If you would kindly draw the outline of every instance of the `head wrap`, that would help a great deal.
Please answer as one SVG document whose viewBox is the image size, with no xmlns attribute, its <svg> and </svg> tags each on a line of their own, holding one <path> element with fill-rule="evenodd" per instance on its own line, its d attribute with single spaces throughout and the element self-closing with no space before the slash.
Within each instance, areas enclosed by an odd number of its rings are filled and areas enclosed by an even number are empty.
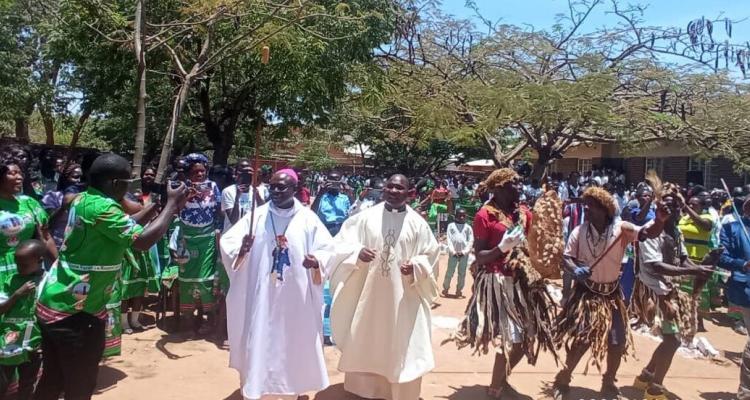
<svg viewBox="0 0 750 400">
<path fill-rule="evenodd" d="M 642 182 L 638 184 L 636 191 L 636 195 L 639 196 L 645 192 L 647 191 L 653 194 L 653 190 L 650 185 L 644 182 Z"/>
<path fill-rule="evenodd" d="M 277 171 L 277 174 L 285 174 L 292 178 L 296 184 L 300 181 L 297 174 L 294 170 L 290 168 L 288 168 Z"/>
<path fill-rule="evenodd" d="M 479 193 L 485 193 L 495 189 L 501 187 L 507 183 L 520 178 L 517 172 L 510 168 L 501 168 L 493 171 L 488 177 L 488 178 L 479 184 Z"/>
<path fill-rule="evenodd" d="M 206 165 L 209 163 L 208 158 L 204 155 L 200 153 L 191 153 L 184 157 L 185 162 L 188 164 L 188 168 L 195 164 L 200 163 Z"/>
<path fill-rule="evenodd" d="M 584 200 L 588 198 L 592 199 L 598 203 L 606 210 L 609 217 L 612 218 L 615 216 L 617 207 L 616 202 L 614 198 L 609 192 L 602 188 L 598 187 L 588 187 L 584 192 L 582 196 Z"/>
<path fill-rule="evenodd" d="M 72 174 L 76 169 L 80 169 L 81 167 L 82 166 L 76 163 L 70 163 L 65 169 L 63 173 L 63 175 L 67 177 L 68 176 L 72 175 Z"/>
</svg>

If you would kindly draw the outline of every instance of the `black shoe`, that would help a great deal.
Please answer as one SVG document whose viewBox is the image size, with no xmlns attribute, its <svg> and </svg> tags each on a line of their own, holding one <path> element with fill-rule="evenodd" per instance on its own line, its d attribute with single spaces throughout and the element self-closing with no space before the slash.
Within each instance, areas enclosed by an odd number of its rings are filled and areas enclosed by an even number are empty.
<svg viewBox="0 0 750 400">
<path fill-rule="evenodd" d="M 570 389 L 569 385 L 565 384 L 555 383 L 552 388 L 552 398 L 555 400 L 564 400 L 569 393 Z"/>
<path fill-rule="evenodd" d="M 600 392 L 603 399 L 610 400 L 619 400 L 621 395 L 619 389 L 614 382 L 603 382 L 602 387 Z"/>
</svg>

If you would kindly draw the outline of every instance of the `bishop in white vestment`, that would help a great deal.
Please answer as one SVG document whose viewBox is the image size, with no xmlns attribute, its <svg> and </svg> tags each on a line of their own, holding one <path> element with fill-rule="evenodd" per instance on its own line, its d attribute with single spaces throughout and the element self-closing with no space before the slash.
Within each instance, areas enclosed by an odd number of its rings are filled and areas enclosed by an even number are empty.
<svg viewBox="0 0 750 400">
<path fill-rule="evenodd" d="M 344 389 L 364 398 L 395 400 L 418 400 L 421 387 L 421 378 L 435 367 L 431 339 L 430 306 L 439 291 L 432 272 L 438 258 L 438 245 L 428 225 L 420 215 L 406 205 L 411 188 L 407 179 L 401 175 L 394 175 L 388 182 L 383 195 L 385 202 L 363 211 L 345 222 L 335 241 L 337 245 L 336 256 L 330 261 L 331 285 L 334 295 L 331 313 L 331 325 L 334 341 L 342 353 L 338 369 L 346 373 Z"/>
<path fill-rule="evenodd" d="M 230 279 L 230 289 L 227 296 L 227 318 L 230 349 L 230 366 L 239 372 L 242 396 L 246 399 L 295 399 L 302 393 L 324 389 L 329 385 L 323 351 L 322 326 L 323 291 L 321 270 L 329 260 L 332 238 L 317 216 L 293 197 L 297 183 L 294 171 L 279 171 L 270 182 L 271 202 L 256 209 L 252 235 L 250 236 L 251 214 L 247 214 L 222 237 L 220 243 L 223 262 Z"/>
</svg>

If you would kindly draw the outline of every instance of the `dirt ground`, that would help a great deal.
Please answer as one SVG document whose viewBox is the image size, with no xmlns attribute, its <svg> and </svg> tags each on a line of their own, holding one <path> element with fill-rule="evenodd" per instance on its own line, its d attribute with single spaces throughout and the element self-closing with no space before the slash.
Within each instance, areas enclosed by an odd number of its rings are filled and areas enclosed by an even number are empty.
<svg viewBox="0 0 750 400">
<path fill-rule="evenodd" d="M 142 400 L 146 399 L 215 400 L 243 400 L 238 388 L 239 380 L 236 372 L 228 368 L 228 351 L 219 349 L 214 343 L 201 339 L 193 339 L 183 333 L 168 333 L 156 326 L 147 331 L 123 337 L 123 356 L 104 361 L 100 372 L 98 390 L 94 397 L 98 400 Z M 727 400 L 735 398 L 742 352 L 747 339 L 731 330 L 728 322 L 718 313 L 706 323 L 707 333 L 702 333 L 721 354 L 718 360 L 692 359 L 677 355 L 665 382 L 666 387 L 673 392 L 673 399 Z M 422 386 L 422 399 L 475 400 L 484 399 L 492 368 L 492 356 L 474 357 L 469 350 L 458 351 L 452 343 L 441 347 L 440 343 L 450 334 L 450 329 L 433 327 L 433 346 L 436 356 L 436 368 L 424 378 Z M 549 355 L 543 354 L 535 367 L 523 362 L 513 371 L 510 381 L 519 391 L 536 399 L 549 399 L 549 386 L 559 368 Z M 618 376 L 623 397 L 629 399 L 643 399 L 642 394 L 631 387 L 634 378 L 648 361 L 658 343 L 651 338 L 635 335 L 636 355 L 622 364 Z M 357 399 L 342 390 L 343 375 L 337 371 L 338 351 L 329 346 L 325 351 L 331 384 L 329 388 L 318 393 L 308 393 L 309 399 L 322 400 Z M 583 361 L 574 375 L 570 399 L 597 399 L 602 376 L 593 368 L 583 376 Z M 462 315 L 467 299 L 441 298 L 433 316 L 458 318 Z M 469 278 L 464 292 L 470 292 L 470 282 Z M 144 317 L 153 323 L 153 313 Z"/>
</svg>

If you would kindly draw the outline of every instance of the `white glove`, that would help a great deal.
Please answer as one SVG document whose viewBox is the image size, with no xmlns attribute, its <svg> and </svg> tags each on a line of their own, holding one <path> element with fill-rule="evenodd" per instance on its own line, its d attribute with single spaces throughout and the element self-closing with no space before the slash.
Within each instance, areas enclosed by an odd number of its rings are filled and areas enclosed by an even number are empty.
<svg viewBox="0 0 750 400">
<path fill-rule="evenodd" d="M 516 227 L 510 231 L 506 231 L 506 232 L 501 241 L 497 246 L 503 253 L 507 253 L 520 244 L 525 238 L 525 236 L 522 229 Z"/>
</svg>

